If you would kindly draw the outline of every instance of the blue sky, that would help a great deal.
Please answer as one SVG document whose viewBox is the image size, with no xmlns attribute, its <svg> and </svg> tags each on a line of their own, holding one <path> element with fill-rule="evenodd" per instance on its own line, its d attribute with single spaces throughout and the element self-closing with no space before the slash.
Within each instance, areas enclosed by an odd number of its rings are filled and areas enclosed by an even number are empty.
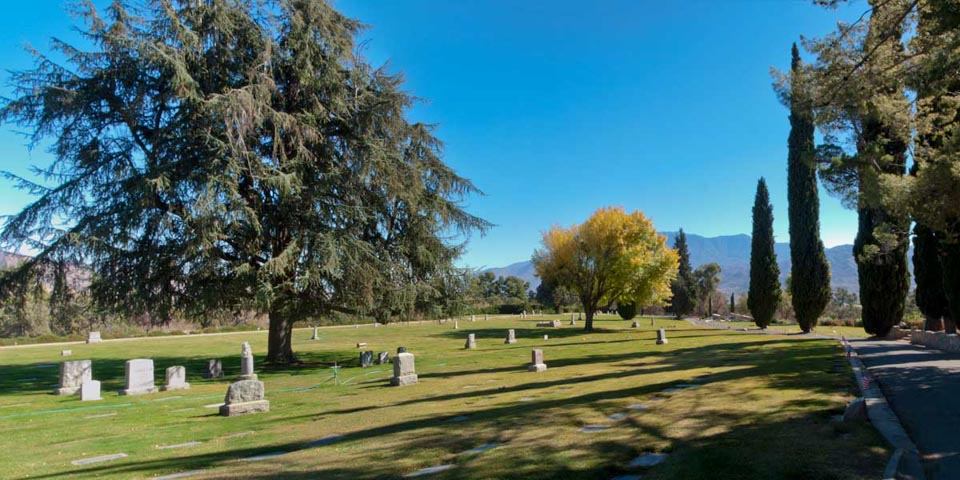
<svg viewBox="0 0 960 480">
<path fill-rule="evenodd" d="M 585 220 L 596 208 L 613 204 L 644 211 L 660 230 L 684 230 L 706 236 L 750 233 L 750 215 L 757 177 L 766 177 L 774 206 L 776 240 L 787 241 L 786 196 L 787 110 L 780 105 L 771 87 L 770 67 L 787 68 L 791 43 L 802 35 L 819 36 L 831 30 L 838 19 L 854 20 L 867 8 L 861 0 L 839 10 L 826 10 L 798 0 L 737 0 L 688 2 L 535 0 L 337 0 L 337 8 L 368 25 L 365 55 L 374 63 L 389 62 L 393 70 L 405 73 L 408 91 L 427 100 L 410 111 L 414 119 L 438 124 L 448 162 L 486 193 L 468 200 L 468 210 L 498 225 L 484 237 L 474 236 L 461 263 L 475 267 L 498 266 L 527 259 L 550 224 L 567 225 Z M 76 38 L 61 1 L 44 0 L 6 5 L 0 21 L 0 64 L 6 69 L 26 68 L 31 60 L 22 47 L 28 43 L 43 50 L 49 47 L 49 37 Z M 821 191 L 822 237 L 828 246 L 853 242 L 857 217 Z M 6 125 L 0 127 L 0 168 L 24 174 L 29 166 L 50 161 L 43 151 L 27 151 L 25 140 Z M 0 214 L 15 213 L 30 199 L 4 182 L 0 186 Z"/>
</svg>

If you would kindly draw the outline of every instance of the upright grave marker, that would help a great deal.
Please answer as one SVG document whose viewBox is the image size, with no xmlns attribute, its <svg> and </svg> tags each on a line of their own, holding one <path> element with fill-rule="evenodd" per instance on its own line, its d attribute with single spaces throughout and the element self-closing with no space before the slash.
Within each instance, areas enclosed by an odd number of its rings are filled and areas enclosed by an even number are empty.
<svg viewBox="0 0 960 480">
<path fill-rule="evenodd" d="M 203 374 L 203 377 L 207 379 L 218 378 L 223 377 L 222 363 L 220 359 L 210 359 L 207 363 L 206 369 Z"/>
<path fill-rule="evenodd" d="M 100 394 L 101 390 L 101 382 L 94 380 L 87 380 L 83 382 L 80 390 L 81 396 L 81 401 L 96 401 L 102 399 Z"/>
<path fill-rule="evenodd" d="M 409 353 L 398 353 L 394 360 L 394 374 L 390 382 L 392 386 L 404 386 L 418 383 L 418 378 L 415 372 L 415 366 L 414 355 Z"/>
<path fill-rule="evenodd" d="M 258 375 L 254 373 L 254 359 L 251 348 L 248 342 L 243 342 L 241 349 L 241 371 L 240 380 L 256 380 Z"/>
<path fill-rule="evenodd" d="M 510 329 L 507 331 L 507 335 L 505 340 L 505 344 L 513 344 L 517 343 L 517 341 L 515 337 L 515 331 L 514 329 Z"/>
<path fill-rule="evenodd" d="M 59 377 L 59 386 L 54 392 L 55 395 L 72 395 L 78 393 L 81 389 L 84 382 L 92 380 L 92 360 L 78 360 L 76 361 L 65 361 L 60 364 Z"/>
<path fill-rule="evenodd" d="M 120 391 L 120 395 L 138 395 L 143 394 L 156 393 L 158 390 L 154 382 L 154 363 L 152 359 L 133 359 L 127 361 L 125 365 L 125 388 Z"/>
<path fill-rule="evenodd" d="M 475 335 L 476 334 L 470 333 L 465 344 L 465 349 L 475 349 L 477 346 Z"/>
<path fill-rule="evenodd" d="M 360 365 L 364 368 L 369 367 L 373 365 L 373 359 L 374 351 L 364 351 L 360 353 Z"/>
<path fill-rule="evenodd" d="M 232 416 L 269 411 L 269 401 L 264 399 L 264 383 L 257 380 L 241 380 L 231 384 L 225 397 L 224 403 L 219 410 L 221 416 Z"/>
<path fill-rule="evenodd" d="M 101 335 L 99 331 L 92 331 L 88 332 L 88 337 L 86 342 L 87 344 L 98 343 L 102 342 L 102 340 Z"/>
<path fill-rule="evenodd" d="M 668 342 L 664 328 L 660 328 L 657 332 L 657 337 L 656 344 L 658 345 L 667 344 Z"/>
<path fill-rule="evenodd" d="M 528 368 L 528 371 L 540 373 L 547 369 L 547 365 L 543 361 L 543 353 L 541 349 L 533 349 L 531 353 L 531 364 Z"/>
<path fill-rule="evenodd" d="M 380 365 L 384 365 L 390 363 L 390 357 L 389 352 L 379 352 L 377 356 L 377 364 Z"/>
<path fill-rule="evenodd" d="M 165 380 L 164 384 L 161 388 L 161 390 L 166 391 L 186 389 L 190 389 L 190 385 L 186 381 L 186 371 L 184 366 L 171 366 L 166 369 L 165 374 Z"/>
</svg>

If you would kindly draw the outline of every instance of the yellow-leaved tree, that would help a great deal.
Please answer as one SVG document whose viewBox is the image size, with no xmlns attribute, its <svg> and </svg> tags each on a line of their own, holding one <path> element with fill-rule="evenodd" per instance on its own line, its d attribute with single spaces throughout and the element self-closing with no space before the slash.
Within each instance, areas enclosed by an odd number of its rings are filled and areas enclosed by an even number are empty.
<svg viewBox="0 0 960 480">
<path fill-rule="evenodd" d="M 677 275 L 678 257 L 675 251 L 667 247 L 665 237 L 658 234 L 651 221 L 639 210 L 628 214 L 623 207 L 606 207 L 596 211 L 584 223 L 565 228 L 556 225 L 543 234 L 542 247 L 534 252 L 532 260 L 538 275 L 542 280 L 569 288 L 577 293 L 586 315 L 585 330 L 592 331 L 595 311 L 616 301 L 646 306 L 662 304 L 670 297 L 670 283 Z"/>
</svg>

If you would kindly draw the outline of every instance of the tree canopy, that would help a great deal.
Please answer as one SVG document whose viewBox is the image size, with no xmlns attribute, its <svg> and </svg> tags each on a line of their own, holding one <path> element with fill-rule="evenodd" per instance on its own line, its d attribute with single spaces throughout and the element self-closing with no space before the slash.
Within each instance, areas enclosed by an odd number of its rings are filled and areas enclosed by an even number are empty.
<svg viewBox="0 0 960 480">
<path fill-rule="evenodd" d="M 460 202 L 478 190 L 443 162 L 442 145 L 433 126 L 409 121 L 405 113 L 415 99 L 403 90 L 403 77 L 365 62 L 354 41 L 362 26 L 321 0 L 214 1 L 148 0 L 134 7 L 116 0 L 101 14 L 89 3 L 78 8 L 86 24 L 82 32 L 92 47 L 87 51 L 55 39 L 56 57 L 36 51 L 34 68 L 13 74 L 14 97 L 3 102 L 0 120 L 29 129 L 32 146 L 50 139 L 54 162 L 40 171 L 45 184 L 18 178 L 16 183 L 37 198 L 5 224 L 0 239 L 5 246 L 30 246 L 40 253 L 7 279 L 8 286 L 45 262 L 68 261 L 92 269 L 91 293 L 99 305 L 164 322 L 177 312 L 197 315 L 209 309 L 251 308 L 270 314 L 268 361 L 283 363 L 295 360 L 289 339 L 294 322 L 330 312 L 360 312 L 386 317 L 411 311 L 434 290 L 463 247 L 452 239 L 489 226 L 463 209 Z"/>
<path fill-rule="evenodd" d="M 651 221 L 638 210 L 628 214 L 622 207 L 606 207 L 596 211 L 584 223 L 565 228 L 556 225 L 543 234 L 542 245 L 533 255 L 533 263 L 540 279 L 575 290 L 586 315 L 584 327 L 587 331 L 593 330 L 593 314 L 599 308 L 615 301 L 640 305 L 658 305 L 670 296 L 670 282 L 676 275 L 678 259 L 676 252 L 665 246 L 665 237 L 658 234 Z"/>
</svg>

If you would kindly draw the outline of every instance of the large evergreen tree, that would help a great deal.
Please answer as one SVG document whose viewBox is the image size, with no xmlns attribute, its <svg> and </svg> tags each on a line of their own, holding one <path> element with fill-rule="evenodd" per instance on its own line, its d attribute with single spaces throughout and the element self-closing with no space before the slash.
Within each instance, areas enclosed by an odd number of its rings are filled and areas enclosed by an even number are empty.
<svg viewBox="0 0 960 480">
<path fill-rule="evenodd" d="M 132 314 L 146 314 L 159 323 L 179 314 L 198 315 L 210 309 L 256 309 L 269 315 L 268 361 L 279 363 L 295 361 L 290 338 L 294 322 L 330 312 L 371 313 L 381 318 L 408 312 L 433 292 L 463 247 L 446 240 L 451 232 L 468 233 L 487 224 L 463 211 L 459 203 L 476 188 L 442 162 L 441 145 L 431 126 L 407 121 L 406 111 L 414 99 L 402 90 L 402 79 L 359 58 L 355 38 L 362 26 L 319 0 L 149 1 L 135 12 L 114 1 L 102 17 L 89 5 L 83 11 L 90 51 L 55 41 L 56 57 L 37 54 L 35 68 L 13 74 L 14 98 L 4 103 L 0 119 L 31 129 L 33 144 L 52 139 L 53 164 L 43 172 L 51 187 L 19 182 L 39 198 L 5 223 L 0 239 L 7 245 L 29 244 L 40 253 L 8 281 L 53 260 L 82 264 L 94 271 L 92 293 L 98 304 Z"/>
<path fill-rule="evenodd" d="M 797 45 L 793 44 L 792 52 L 789 100 L 791 129 L 788 142 L 788 208 L 792 281 L 791 286 L 792 302 L 799 326 L 805 332 L 811 331 L 831 298 L 829 265 L 824 252 L 824 247 L 819 235 L 819 204 L 816 174 L 814 167 L 814 121 L 812 104 L 803 78 L 802 65 Z"/>
<path fill-rule="evenodd" d="M 916 221 L 913 231 L 914 235 L 913 242 L 914 250 L 912 259 L 914 275 L 916 286 L 914 302 L 925 317 L 924 330 L 939 331 L 944 329 L 944 316 L 949 317 L 948 303 L 943 288 L 943 275 L 939 250 L 939 242 L 934 231 L 920 220 Z M 920 164 L 915 163 L 911 171 L 911 175 L 915 176 Z"/>
<path fill-rule="evenodd" d="M 692 313 L 696 306 L 697 300 L 696 287 L 696 283 L 690 261 L 690 256 L 685 234 L 682 228 L 678 232 L 674 244 L 674 249 L 677 253 L 679 259 L 677 277 L 672 281 L 670 286 L 672 295 L 672 299 L 670 305 L 670 310 L 677 318 L 681 318 Z"/>
<path fill-rule="evenodd" d="M 759 178 L 753 209 L 753 223 L 751 243 L 750 280 L 747 304 L 757 326 L 764 329 L 771 323 L 780 301 L 781 289 L 779 278 L 780 273 L 774 248 L 775 242 L 773 230 L 773 207 L 770 202 L 768 190 L 764 178 Z"/>
</svg>

